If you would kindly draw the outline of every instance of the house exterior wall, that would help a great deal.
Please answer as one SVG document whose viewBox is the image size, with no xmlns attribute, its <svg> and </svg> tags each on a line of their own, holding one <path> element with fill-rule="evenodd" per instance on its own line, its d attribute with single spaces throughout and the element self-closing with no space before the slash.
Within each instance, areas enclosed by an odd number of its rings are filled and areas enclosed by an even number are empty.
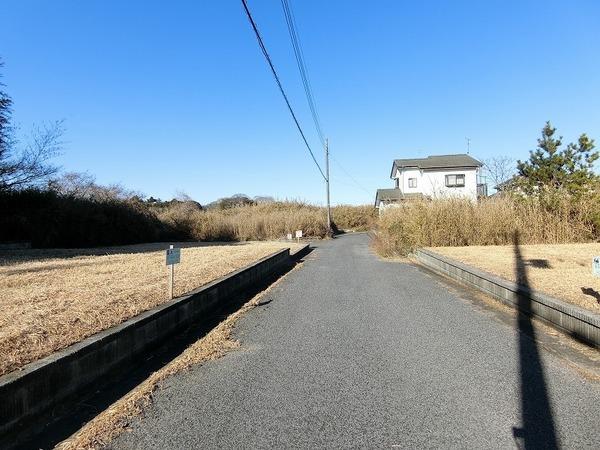
<svg viewBox="0 0 600 450">
<path fill-rule="evenodd" d="M 398 203 L 390 203 L 382 202 L 376 207 L 378 210 L 378 214 L 380 215 L 384 213 L 387 210 L 399 207 L 402 204 Z"/>
<path fill-rule="evenodd" d="M 405 193 L 422 193 L 422 175 L 420 169 L 404 169 L 406 170 L 400 171 L 403 175 L 403 182 L 401 186 L 401 190 Z M 416 187 L 411 188 L 409 180 L 416 179 Z"/>
<path fill-rule="evenodd" d="M 463 197 L 477 200 L 477 168 L 450 169 L 432 170 L 423 170 L 415 168 L 405 168 L 397 170 L 396 176 L 399 180 L 400 189 L 405 193 L 421 193 L 430 198 L 449 197 Z M 445 181 L 446 175 L 458 175 L 465 174 L 465 187 L 447 187 Z M 409 180 L 410 178 L 415 178 L 417 183 L 417 187 L 409 187 Z"/>
</svg>

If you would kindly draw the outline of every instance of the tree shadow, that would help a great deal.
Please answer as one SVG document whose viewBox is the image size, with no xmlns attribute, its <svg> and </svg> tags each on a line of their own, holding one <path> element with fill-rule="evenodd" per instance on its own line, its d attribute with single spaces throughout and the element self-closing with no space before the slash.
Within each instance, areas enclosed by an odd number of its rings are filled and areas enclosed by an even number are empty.
<svg viewBox="0 0 600 450">
<path fill-rule="evenodd" d="M 537 268 L 548 269 L 552 268 L 551 264 L 550 263 L 547 259 L 527 259 L 529 260 L 525 260 L 525 264 L 532 267 Z"/>
<path fill-rule="evenodd" d="M 541 360 L 531 316 L 531 299 L 529 295 L 530 288 L 527 273 L 528 262 L 523 259 L 519 245 L 519 234 L 515 231 L 514 238 L 514 253 L 516 265 L 516 278 L 519 282 L 518 295 L 518 305 L 520 313 L 518 315 L 518 337 L 522 428 L 513 427 L 513 435 L 519 447 L 527 449 L 559 449 L 550 401 L 548 395 L 544 370 Z"/>
<path fill-rule="evenodd" d="M 600 303 L 600 292 L 592 288 L 586 287 L 582 287 L 581 290 L 583 294 L 590 296 L 596 299 L 597 302 Z"/>
</svg>

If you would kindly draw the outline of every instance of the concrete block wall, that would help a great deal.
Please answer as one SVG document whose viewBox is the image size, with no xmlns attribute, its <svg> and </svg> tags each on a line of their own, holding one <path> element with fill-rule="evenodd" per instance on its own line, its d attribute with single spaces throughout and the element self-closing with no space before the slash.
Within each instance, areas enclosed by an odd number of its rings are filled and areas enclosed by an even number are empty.
<svg viewBox="0 0 600 450">
<path fill-rule="evenodd" d="M 141 314 L 121 324 L 92 336 L 59 352 L 27 365 L 22 369 L 0 377 L 0 434 L 8 433 L 22 421 L 29 420 L 49 410 L 67 399 L 84 392 L 104 376 L 117 370 L 128 370 L 134 362 L 150 349 L 158 346 L 175 333 L 185 329 L 213 312 L 237 294 L 277 273 L 308 252 L 309 246 L 307 245 L 291 257 L 289 249 L 284 249 L 191 292 Z"/>
<path fill-rule="evenodd" d="M 577 338 L 583 340 L 600 349 L 600 315 L 534 290 L 489 274 L 429 250 L 417 250 L 416 255 L 418 260 L 427 267 L 484 292 L 499 300 L 509 306 L 519 309 L 519 299 L 525 295 L 529 300 L 529 309 L 523 312 L 539 318 Z"/>
</svg>

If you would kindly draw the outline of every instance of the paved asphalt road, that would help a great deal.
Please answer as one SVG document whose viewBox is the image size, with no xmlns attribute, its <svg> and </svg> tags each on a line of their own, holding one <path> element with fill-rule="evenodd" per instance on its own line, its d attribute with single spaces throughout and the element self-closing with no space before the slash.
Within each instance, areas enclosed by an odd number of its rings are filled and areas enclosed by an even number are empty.
<svg viewBox="0 0 600 450">
<path fill-rule="evenodd" d="M 493 319 L 429 275 L 410 265 L 380 260 L 370 250 L 367 234 L 355 234 L 320 243 L 300 269 L 291 272 L 265 299 L 273 301 L 248 313 L 239 323 L 236 334 L 243 346 L 225 357 L 169 379 L 155 397 L 155 403 L 144 419 L 133 424 L 133 432 L 124 434 L 113 444 L 115 448 L 283 448 L 291 447 L 432 448 L 600 448 L 600 385 L 586 380 L 560 358 L 536 346 L 535 342 L 513 327 Z"/>
</svg>

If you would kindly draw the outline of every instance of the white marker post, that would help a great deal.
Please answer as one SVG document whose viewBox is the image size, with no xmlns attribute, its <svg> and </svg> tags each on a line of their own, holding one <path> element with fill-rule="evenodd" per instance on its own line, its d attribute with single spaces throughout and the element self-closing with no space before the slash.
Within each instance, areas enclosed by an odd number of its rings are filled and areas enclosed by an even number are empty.
<svg viewBox="0 0 600 450">
<path fill-rule="evenodd" d="M 295 233 L 295 237 L 297 238 L 297 242 L 299 245 L 299 240 L 302 236 L 302 230 L 297 230 Z"/>
<path fill-rule="evenodd" d="M 600 277 L 600 256 L 597 256 L 593 258 L 592 267 L 592 272 L 593 276 L 598 277 Z"/>
<path fill-rule="evenodd" d="M 174 248 L 173 245 L 170 245 L 170 248 L 166 250 L 166 265 L 169 266 L 169 299 L 173 299 L 174 283 L 174 265 L 180 262 L 180 248 Z"/>
</svg>

